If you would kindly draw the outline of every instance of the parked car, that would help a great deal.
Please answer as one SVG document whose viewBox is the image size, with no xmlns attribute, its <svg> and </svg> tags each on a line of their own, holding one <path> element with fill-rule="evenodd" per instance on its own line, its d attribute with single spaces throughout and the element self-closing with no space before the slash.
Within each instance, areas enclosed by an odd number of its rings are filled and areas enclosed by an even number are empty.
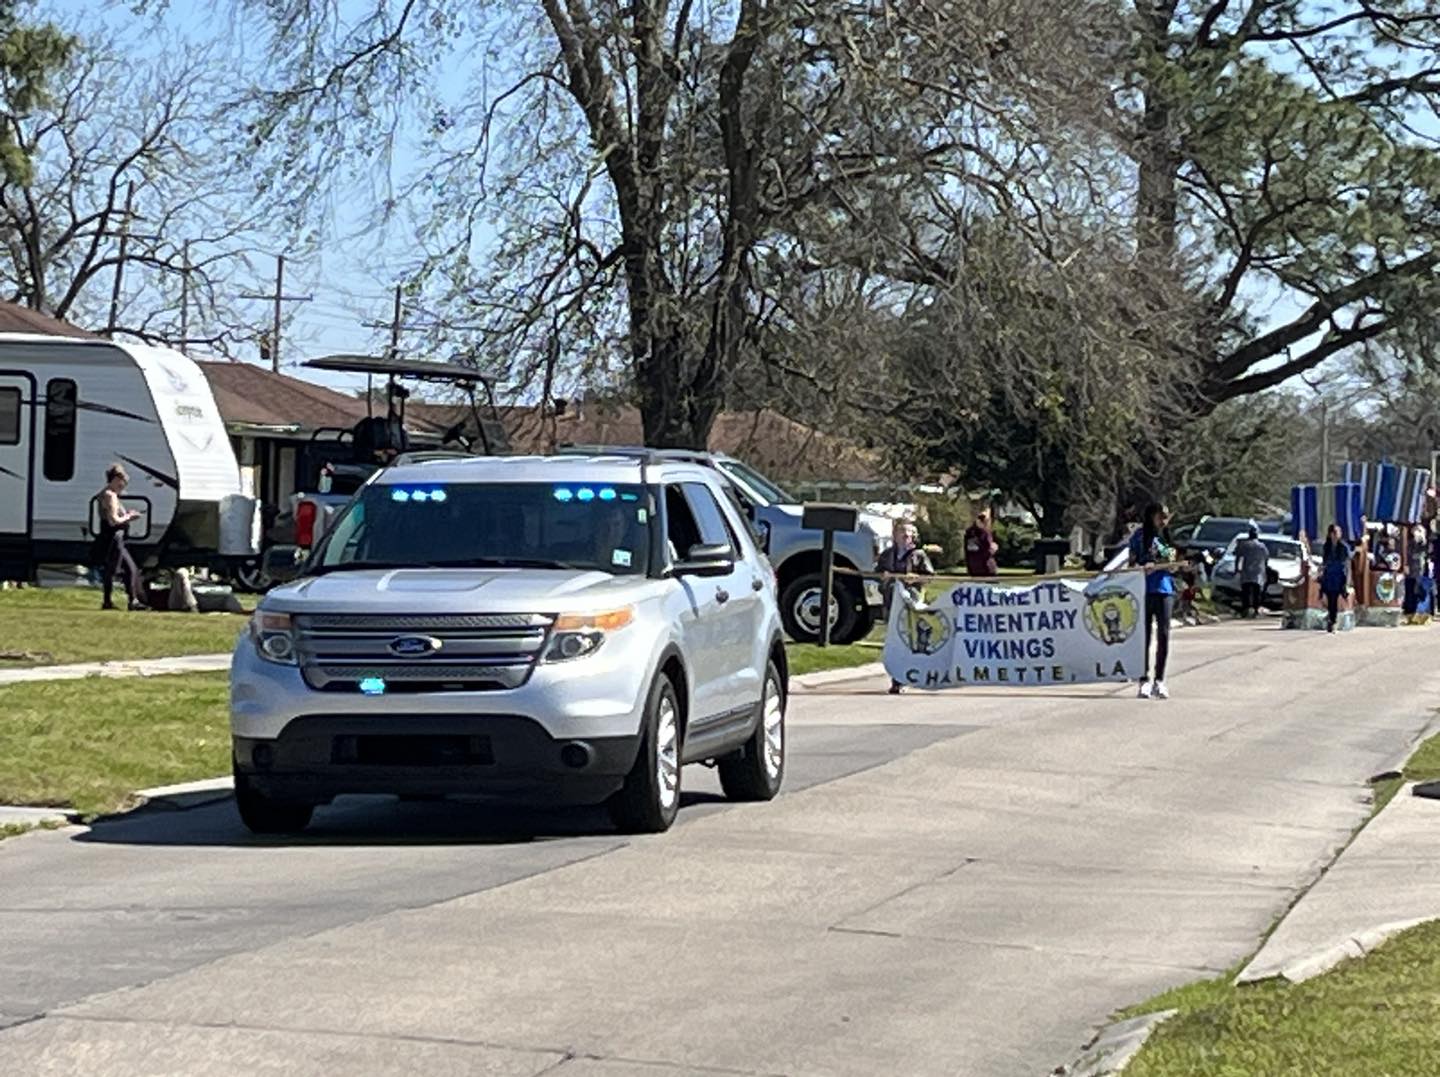
<svg viewBox="0 0 1440 1077">
<path fill-rule="evenodd" d="M 1205 554 L 1209 554 L 1213 561 L 1218 561 L 1233 540 L 1258 524 L 1251 518 L 1207 516 L 1201 519 L 1184 538 L 1172 533 L 1178 555 L 1186 560 L 1201 560 Z"/>
<path fill-rule="evenodd" d="M 1304 561 L 1303 548 L 1298 541 L 1287 536 L 1273 533 L 1262 533 L 1258 536 L 1269 552 L 1267 580 L 1261 599 L 1268 608 L 1277 609 L 1282 607 L 1285 587 L 1296 584 L 1301 577 Z M 1212 578 L 1212 596 L 1216 602 L 1224 601 L 1238 607 L 1241 601 L 1241 585 L 1237 571 L 1235 550 L 1244 535 L 1239 535 L 1230 541 L 1215 565 Z"/>
<path fill-rule="evenodd" d="M 269 591 L 236 649 L 230 675 L 235 797 L 242 820 L 255 832 L 292 832 L 307 826 L 314 808 L 346 792 L 503 797 L 543 803 L 605 803 L 624 831 L 662 831 L 676 818 L 684 763 L 714 763 L 727 796 L 747 801 L 775 797 L 784 777 L 787 667 L 773 574 L 712 469 L 679 460 L 563 457 L 433 459 L 383 468 L 370 479 L 315 547 L 299 578 Z"/>
<path fill-rule="evenodd" d="M 802 528 L 802 501 L 745 463 L 726 454 L 685 450 L 647 450 L 639 447 L 591 446 L 567 446 L 564 451 L 598 454 L 651 454 L 663 459 L 689 462 L 712 469 L 723 479 L 760 536 L 762 547 L 774 568 L 779 591 L 780 610 L 786 633 L 797 642 L 816 642 L 821 634 L 821 555 L 823 532 Z M 832 642 L 851 643 L 866 637 L 880 618 L 883 604 L 878 582 L 840 574 L 836 579 L 830 609 Z M 890 545 L 892 522 L 888 517 L 862 511 L 857 531 L 835 535 L 835 566 L 839 569 L 872 571 L 881 552 Z"/>
</svg>

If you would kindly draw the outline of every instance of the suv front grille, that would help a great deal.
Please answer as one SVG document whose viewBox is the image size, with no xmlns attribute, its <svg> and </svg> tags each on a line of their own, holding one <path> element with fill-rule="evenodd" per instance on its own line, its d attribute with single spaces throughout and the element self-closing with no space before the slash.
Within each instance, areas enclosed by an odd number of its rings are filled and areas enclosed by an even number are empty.
<svg viewBox="0 0 1440 1077">
<path fill-rule="evenodd" d="M 297 615 L 294 622 L 299 663 L 307 684 L 316 690 L 360 693 L 362 682 L 376 678 L 383 680 L 386 692 L 488 691 L 515 688 L 525 683 L 542 653 L 553 619 L 537 614 L 414 615 L 324 615 Z"/>
</svg>

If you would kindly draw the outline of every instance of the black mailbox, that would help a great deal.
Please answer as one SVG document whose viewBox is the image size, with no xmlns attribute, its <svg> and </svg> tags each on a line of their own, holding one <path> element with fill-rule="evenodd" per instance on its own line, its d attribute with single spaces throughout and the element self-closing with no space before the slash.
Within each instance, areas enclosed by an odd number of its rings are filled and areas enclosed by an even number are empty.
<svg viewBox="0 0 1440 1077">
<path fill-rule="evenodd" d="M 802 527 L 806 529 L 841 532 L 855 532 L 858 526 L 860 510 L 856 506 L 821 503 L 808 503 L 803 506 Z"/>
</svg>

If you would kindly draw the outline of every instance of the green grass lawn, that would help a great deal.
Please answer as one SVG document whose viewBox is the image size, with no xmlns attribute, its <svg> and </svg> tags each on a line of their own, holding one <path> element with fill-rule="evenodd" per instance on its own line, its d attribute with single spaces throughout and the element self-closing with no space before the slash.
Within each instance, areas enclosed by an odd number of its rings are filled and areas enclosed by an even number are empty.
<svg viewBox="0 0 1440 1077">
<path fill-rule="evenodd" d="M 839 645 L 823 648 L 813 644 L 800 644 L 787 641 L 786 647 L 791 676 L 798 676 L 818 672 L 857 666 L 882 661 L 882 630 L 877 628 L 870 637 L 855 644 Z"/>
<path fill-rule="evenodd" d="M 1175 1008 L 1180 1013 L 1160 1026 L 1125 1072 L 1127 1077 L 1254 1077 L 1285 1074 L 1323 1074 L 1327 1077 L 1403 1077 L 1440 1071 L 1440 923 L 1432 922 L 1401 934 L 1362 959 L 1348 961 L 1320 977 L 1295 985 L 1281 979 L 1241 986 L 1232 983 L 1241 965 L 1219 978 L 1180 987 L 1122 1013 L 1127 1017 Z M 1405 782 L 1440 779 L 1440 739 L 1439 735 L 1424 742 L 1404 768 L 1404 778 L 1376 784 L 1377 811 Z"/>
<path fill-rule="evenodd" d="M 65 807 L 88 815 L 123 809 L 137 789 L 227 774 L 230 763 L 226 673 L 141 678 L 47 681 L 0 687 L 0 803 Z"/>
<path fill-rule="evenodd" d="M 229 652 L 248 619 L 234 614 L 191 614 L 100 610 L 100 594 L 97 590 L 76 588 L 30 588 L 0 592 L 0 669 L 52 664 Z"/>
</svg>

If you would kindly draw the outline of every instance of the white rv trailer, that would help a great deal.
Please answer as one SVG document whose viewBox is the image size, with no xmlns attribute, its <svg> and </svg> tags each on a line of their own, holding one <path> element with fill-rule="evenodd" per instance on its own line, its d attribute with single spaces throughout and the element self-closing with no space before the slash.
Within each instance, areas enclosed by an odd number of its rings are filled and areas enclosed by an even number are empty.
<svg viewBox="0 0 1440 1077">
<path fill-rule="evenodd" d="M 0 332 L 0 579 L 30 579 L 40 563 L 85 563 L 99 526 L 96 498 L 110 464 L 123 464 L 132 478 L 123 503 L 144 513 L 130 527 L 130 546 L 141 566 L 225 565 L 257 554 L 259 505 L 242 491 L 238 465 L 206 378 L 190 358 L 166 348 L 102 340 Z"/>
</svg>

